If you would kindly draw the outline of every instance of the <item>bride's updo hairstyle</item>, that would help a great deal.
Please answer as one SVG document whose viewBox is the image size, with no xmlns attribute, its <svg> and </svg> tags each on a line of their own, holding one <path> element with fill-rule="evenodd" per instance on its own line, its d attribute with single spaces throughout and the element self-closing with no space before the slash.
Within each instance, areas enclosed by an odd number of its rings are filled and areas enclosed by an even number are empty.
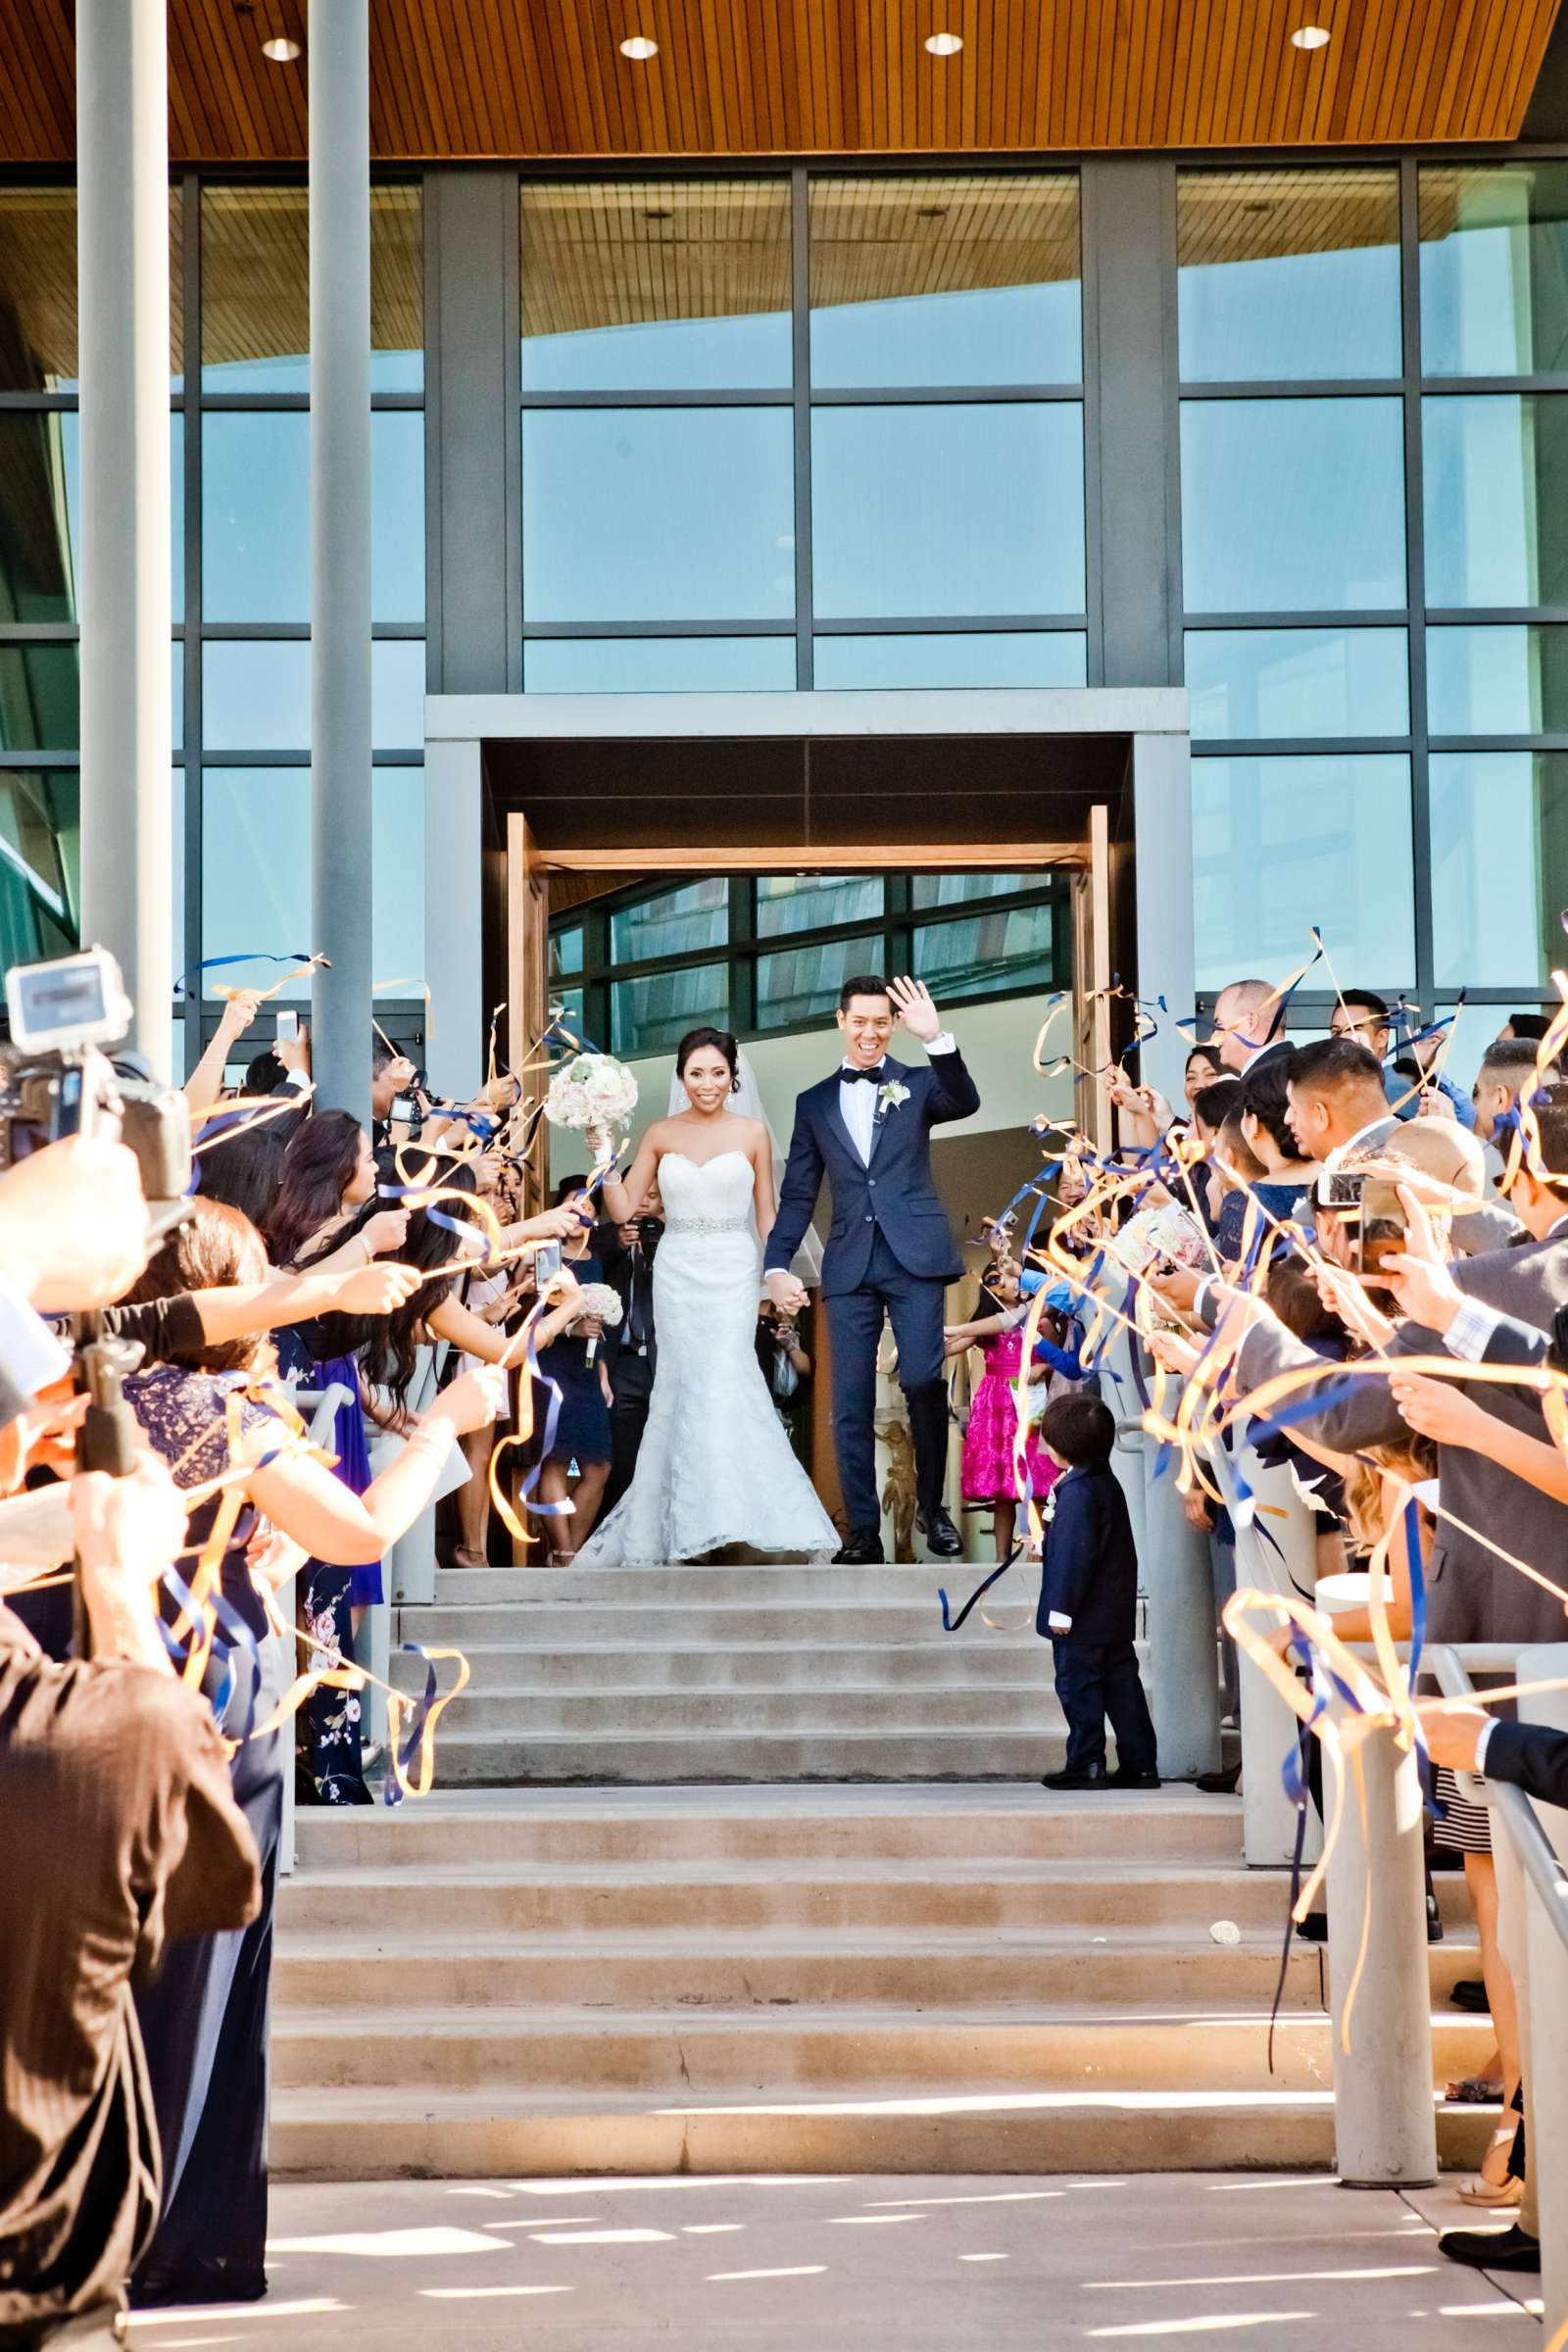
<svg viewBox="0 0 1568 2352">
<path fill-rule="evenodd" d="M 675 1061 L 676 1075 L 683 1080 L 687 1064 L 695 1054 L 706 1049 L 718 1052 L 731 1072 L 731 1093 L 738 1093 L 741 1085 L 739 1065 L 740 1052 L 738 1041 L 734 1034 L 704 1025 L 686 1034 L 677 1047 Z"/>
</svg>

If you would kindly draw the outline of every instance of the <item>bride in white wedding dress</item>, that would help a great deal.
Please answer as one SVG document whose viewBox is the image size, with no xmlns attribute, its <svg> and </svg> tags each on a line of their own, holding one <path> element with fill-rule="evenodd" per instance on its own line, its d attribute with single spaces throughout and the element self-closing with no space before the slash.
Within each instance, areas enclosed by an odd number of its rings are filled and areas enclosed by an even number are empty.
<svg viewBox="0 0 1568 2352">
<path fill-rule="evenodd" d="M 578 1568 L 685 1562 L 731 1544 L 793 1557 L 832 1554 L 841 1539 L 790 1446 L 755 1352 L 762 1245 L 776 1212 L 771 1139 L 765 1121 L 729 1107 L 740 1083 L 740 1056 L 733 1036 L 706 1027 L 682 1040 L 675 1070 L 689 1106 L 650 1126 L 623 1182 L 608 1178 L 601 1194 L 607 1212 L 620 1224 L 634 1218 L 656 1175 L 666 1220 L 654 1261 L 653 1292 L 658 1356 L 649 1415 L 631 1487 L 575 1556 Z"/>
</svg>

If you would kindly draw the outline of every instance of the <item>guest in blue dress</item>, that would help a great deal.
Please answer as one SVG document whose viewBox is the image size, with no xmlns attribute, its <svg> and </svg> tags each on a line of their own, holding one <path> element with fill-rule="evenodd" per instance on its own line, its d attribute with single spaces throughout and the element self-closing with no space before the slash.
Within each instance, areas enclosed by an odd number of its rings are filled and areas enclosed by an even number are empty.
<svg viewBox="0 0 1568 2352">
<path fill-rule="evenodd" d="M 600 1322 L 583 1316 L 537 1352 L 540 1374 L 559 1394 L 558 1416 L 551 1446 L 540 1471 L 538 1491 L 541 1501 L 570 1508 L 546 1518 L 553 1563 L 567 1563 L 586 1541 L 599 1515 L 613 1457 L 611 1383 Z M 578 1240 L 564 1245 L 563 1256 L 581 1286 L 603 1281 L 600 1261 L 592 1254 L 590 1228 L 585 1225 Z M 573 1178 L 557 1187 L 557 1203 L 578 1205 L 591 1220 L 592 1199 Z M 544 1431 L 554 1399 L 550 1387 L 535 1387 L 535 1426 Z"/>
</svg>

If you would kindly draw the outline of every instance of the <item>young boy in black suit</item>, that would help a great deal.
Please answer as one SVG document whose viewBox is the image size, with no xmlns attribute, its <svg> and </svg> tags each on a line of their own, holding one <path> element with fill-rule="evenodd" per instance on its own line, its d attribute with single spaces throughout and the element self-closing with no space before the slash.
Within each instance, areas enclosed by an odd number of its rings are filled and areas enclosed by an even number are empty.
<svg viewBox="0 0 1568 2352">
<path fill-rule="evenodd" d="M 1138 1668 L 1135 1646 L 1137 1560 L 1127 1502 L 1109 1462 L 1116 1427 L 1110 1409 L 1096 1396 L 1062 1395 L 1048 1405 L 1039 1428 L 1044 1448 L 1065 1473 L 1052 1490 L 1036 1633 L 1053 1641 L 1055 1688 L 1069 1726 L 1065 1768 L 1043 1777 L 1043 1787 L 1058 1789 L 1159 1787 L 1155 1735 Z M 1105 1717 L 1115 1733 L 1118 1766 L 1114 1776 L 1105 1772 Z"/>
</svg>

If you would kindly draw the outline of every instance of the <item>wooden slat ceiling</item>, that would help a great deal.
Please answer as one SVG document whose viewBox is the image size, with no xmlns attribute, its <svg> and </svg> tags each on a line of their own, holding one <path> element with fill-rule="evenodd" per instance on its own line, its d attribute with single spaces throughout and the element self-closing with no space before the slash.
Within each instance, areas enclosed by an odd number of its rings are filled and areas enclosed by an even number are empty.
<svg viewBox="0 0 1568 2352">
<path fill-rule="evenodd" d="M 378 161 L 960 153 L 1492 141 L 1517 136 L 1560 0 L 371 0 L 371 148 Z M 181 163 L 298 163 L 306 153 L 306 67 L 264 59 L 264 37 L 307 34 L 303 0 L 169 0 L 172 152 Z M 73 0 L 14 0 L 0 9 L 0 163 L 67 164 L 74 151 Z M 641 66 L 621 57 L 617 42 L 632 30 L 654 37 L 660 54 Z M 1326 48 L 1302 53 L 1288 32 L 1311 21 L 1331 31 Z M 960 55 L 937 60 L 922 45 L 938 29 L 961 35 Z"/>
</svg>

